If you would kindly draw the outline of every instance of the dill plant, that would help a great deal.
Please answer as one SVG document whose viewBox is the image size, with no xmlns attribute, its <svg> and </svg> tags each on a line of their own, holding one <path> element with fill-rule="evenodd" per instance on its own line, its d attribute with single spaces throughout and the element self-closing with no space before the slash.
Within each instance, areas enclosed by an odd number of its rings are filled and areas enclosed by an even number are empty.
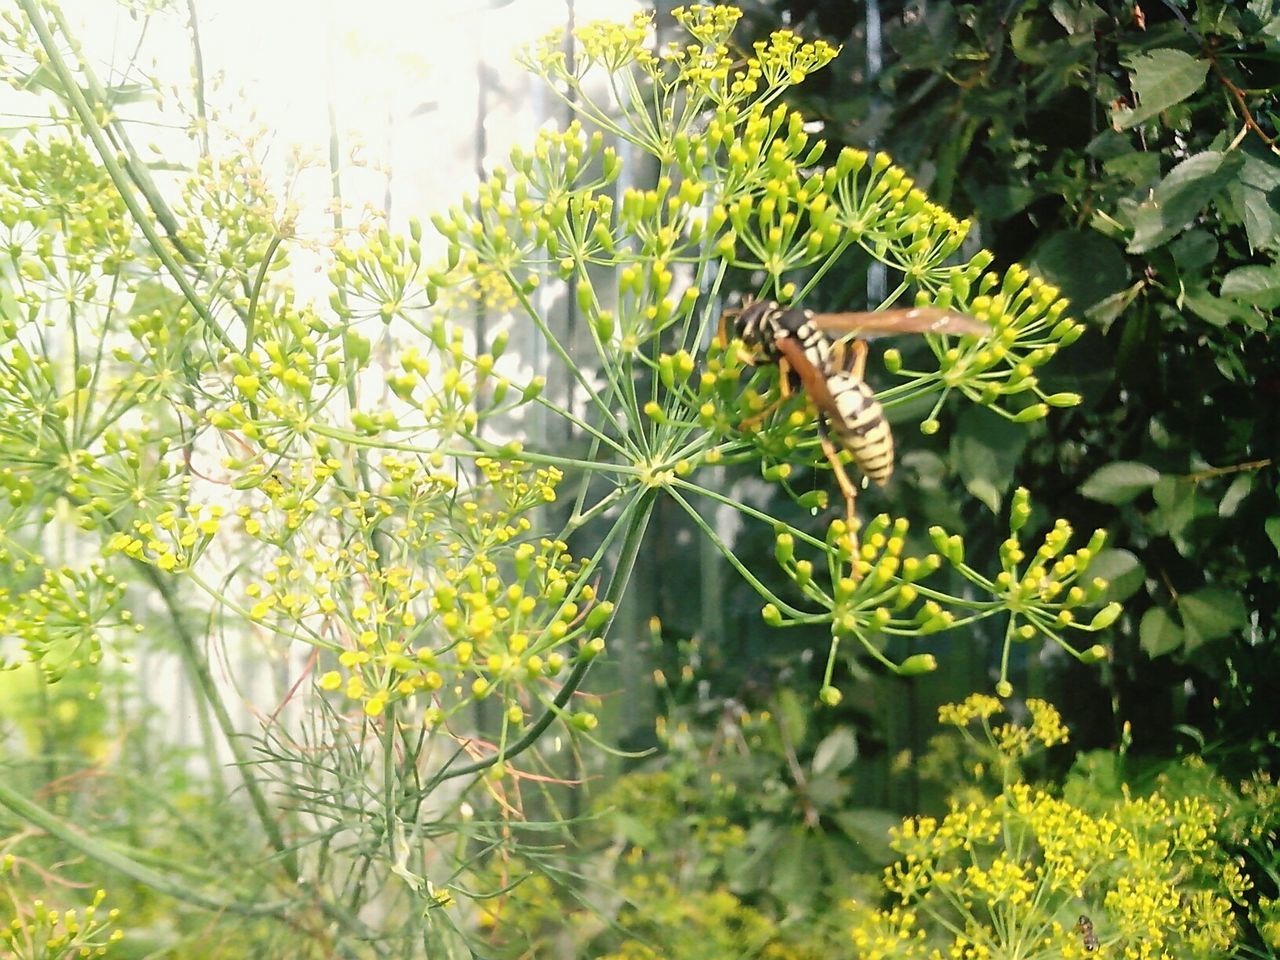
<svg viewBox="0 0 1280 960">
<path fill-rule="evenodd" d="M 1028 558 L 1018 534 L 1031 514 L 1026 492 L 1016 496 L 997 574 L 968 565 L 960 535 L 932 529 L 933 553 L 910 555 L 907 519 L 883 516 L 814 536 L 722 491 L 718 468 L 757 463 L 766 479 L 784 483 L 796 465 L 822 467 L 810 409 L 799 399 L 751 430 L 743 427 L 776 390 L 776 370 L 746 371 L 736 353 L 711 343 L 729 271 L 752 270 L 762 296 L 800 303 L 841 259 L 860 254 L 885 265 L 897 281 L 890 293 L 971 313 L 992 326 L 988 337 L 927 338 L 935 366 L 909 371 L 891 351 L 885 367 L 901 379 L 880 395 L 888 408 L 932 397 L 926 433 L 951 395 L 1027 423 L 1079 398 L 1042 392 L 1035 372 L 1081 333 L 1055 290 L 1018 267 L 992 274 L 987 252 L 957 261 L 968 226 L 934 204 L 886 157 L 847 149 L 832 158 L 779 97 L 838 53 L 780 30 L 739 63 L 731 45 L 735 8 L 694 6 L 674 12 L 689 40 L 654 50 L 649 18 L 579 28 L 576 59 L 566 60 L 558 34 L 531 48 L 523 61 L 579 114 L 565 130 L 546 131 L 434 225 L 448 245 L 443 266 L 425 256 L 422 224 L 350 234 L 333 249 L 328 303 L 305 302 L 290 285 L 296 210 L 269 190 L 256 145 L 226 156 L 209 151 L 202 92 L 190 117 L 197 155 L 168 198 L 137 153 L 124 122 L 55 5 L 22 0 L 5 34 L 9 81 L 55 91 L 52 120 L 35 135 L 0 142 L 0 221 L 4 243 L 0 383 L 6 623 L 52 682 L 143 625 L 174 643 L 207 723 L 231 754 L 264 857 L 231 883 L 197 864 L 177 880 L 69 828 L 0 783 L 0 801 L 82 852 L 194 906 L 303 925 L 315 951 L 413 955 L 452 923 L 458 866 L 510 838 L 531 748 L 554 723 L 588 739 L 597 719 L 579 688 L 607 638 L 658 497 L 674 501 L 760 594 L 767 623 L 829 625 L 832 639 L 823 700 L 837 701 L 836 654 L 847 644 L 903 675 L 934 669 L 931 656 L 887 657 L 884 637 L 916 636 L 1007 615 L 1003 693 L 1011 643 L 1045 637 L 1080 659 L 1099 660 L 1103 650 L 1069 638 L 1105 629 L 1119 607 L 1080 617 L 1106 587 L 1086 574 L 1102 535 L 1069 552 L 1070 529 L 1060 521 Z M 257 641 L 281 664 L 289 648 L 309 651 L 301 719 L 286 710 L 249 752 L 213 675 L 194 607 L 219 631 Z M 468 284 L 511 300 L 515 322 L 534 326 L 548 347 L 549 370 L 518 377 L 503 362 L 507 334 L 475 344 L 437 303 L 443 289 Z M 773 594 L 700 513 L 701 503 L 727 507 L 776 530 L 777 560 L 808 604 L 800 608 Z M 510 417 L 533 409 L 571 425 L 591 446 L 586 456 L 499 439 Z M 562 282 L 587 322 L 590 356 L 574 354 L 539 307 L 538 288 Z M 647 184 L 619 189 L 621 139 L 653 170 Z M 929 580 L 945 565 L 976 589 L 957 597 Z M 548 379 L 571 379 L 583 402 L 571 407 L 546 392 Z M 591 525 L 596 545 L 576 557 L 573 536 Z M 58 529 L 62 563 L 46 549 Z M 798 497 L 823 510 L 824 495 Z"/>
<path fill-rule="evenodd" d="M 980 780 L 993 757 L 1002 785 L 992 797 L 977 789 L 955 791 L 944 817 L 910 817 L 892 832 L 891 846 L 901 858 L 884 871 L 883 880 L 892 900 L 886 907 L 852 904 L 851 937 L 860 957 L 873 958 L 1082 958 L 1102 955 L 1128 958 L 1224 957 L 1233 954 L 1237 930 L 1233 907 L 1245 904 L 1250 882 L 1239 862 L 1224 849 L 1217 834 L 1229 808 L 1202 797 L 1155 790 L 1144 795 L 1125 786 L 1119 796 L 1079 802 L 1023 781 L 1020 770 L 1025 761 L 1047 748 L 1068 742 L 1068 733 L 1055 709 L 1044 701 L 1028 700 L 1028 722 L 992 722 L 1005 708 L 996 697 L 980 694 L 939 709 L 939 722 L 959 729 L 976 749 L 971 773 Z M 1098 944 L 1090 945 L 1080 927 L 1082 916 L 1091 925 Z"/>
</svg>

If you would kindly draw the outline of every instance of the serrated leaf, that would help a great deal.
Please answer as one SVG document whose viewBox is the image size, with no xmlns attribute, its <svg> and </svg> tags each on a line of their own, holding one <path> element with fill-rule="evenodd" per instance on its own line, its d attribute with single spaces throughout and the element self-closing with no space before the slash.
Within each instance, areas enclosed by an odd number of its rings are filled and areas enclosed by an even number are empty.
<svg viewBox="0 0 1280 960">
<path fill-rule="evenodd" d="M 815 775 L 830 773 L 835 774 L 844 770 L 852 764 L 857 756 L 857 742 L 852 730 L 847 727 L 841 727 L 832 732 L 819 743 L 815 750 L 811 766 Z"/>
<path fill-rule="evenodd" d="M 1177 605 L 1184 625 L 1186 646 L 1188 651 L 1205 642 L 1228 636 L 1247 623 L 1247 611 L 1239 593 L 1224 587 L 1211 586 L 1179 597 Z"/>
<path fill-rule="evenodd" d="M 1113 111 L 1113 123 L 1120 129 L 1131 127 L 1178 103 L 1197 92 L 1204 82 L 1210 64 L 1178 50 L 1162 48 L 1126 57 L 1122 63 L 1132 71 L 1131 85 L 1139 101 L 1134 108 L 1118 108 Z"/>
<path fill-rule="evenodd" d="M 1213 198 L 1230 182 L 1242 161 L 1238 154 L 1226 154 L 1216 151 L 1204 151 L 1178 163 L 1153 190 L 1150 199 L 1139 203 L 1130 202 L 1120 204 L 1132 224 L 1133 236 L 1127 248 L 1130 253 L 1141 253 L 1155 248 L 1169 241 L 1187 228 Z"/>
<path fill-rule="evenodd" d="M 1146 612 L 1142 618 L 1139 628 L 1140 645 L 1146 654 L 1153 659 L 1169 653 L 1179 648 L 1183 641 L 1183 630 L 1163 608 L 1153 607 Z"/>
<path fill-rule="evenodd" d="M 1267 310 L 1274 309 L 1280 305 L 1280 270 L 1273 266 L 1246 265 L 1236 268 L 1226 275 L 1221 286 L 1221 296 Z"/>
<path fill-rule="evenodd" d="M 1100 577 L 1110 584 L 1104 599 L 1108 601 L 1121 601 L 1133 595 L 1142 585 L 1145 579 L 1145 569 L 1137 557 L 1129 551 L 1121 549 L 1107 549 L 1100 552 L 1090 565 L 1087 574 L 1088 578 Z"/>
<path fill-rule="evenodd" d="M 1157 470 L 1143 463 L 1126 461 L 1119 461 L 1103 466 L 1082 483 L 1079 489 L 1082 495 L 1092 500 L 1119 505 L 1129 502 L 1159 481 L 1161 475 Z"/>
</svg>

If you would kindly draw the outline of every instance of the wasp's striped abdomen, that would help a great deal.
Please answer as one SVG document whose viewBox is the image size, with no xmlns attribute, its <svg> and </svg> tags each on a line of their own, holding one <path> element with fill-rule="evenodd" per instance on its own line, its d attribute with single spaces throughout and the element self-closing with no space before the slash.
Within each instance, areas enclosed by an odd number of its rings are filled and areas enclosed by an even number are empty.
<svg viewBox="0 0 1280 960">
<path fill-rule="evenodd" d="M 882 407 L 871 388 L 862 380 L 849 374 L 841 372 L 829 376 L 827 383 L 836 405 L 836 414 L 827 416 L 827 421 L 832 431 L 850 452 L 858 468 L 870 479 L 879 485 L 887 483 L 893 473 L 895 448 L 893 437 Z"/>
</svg>

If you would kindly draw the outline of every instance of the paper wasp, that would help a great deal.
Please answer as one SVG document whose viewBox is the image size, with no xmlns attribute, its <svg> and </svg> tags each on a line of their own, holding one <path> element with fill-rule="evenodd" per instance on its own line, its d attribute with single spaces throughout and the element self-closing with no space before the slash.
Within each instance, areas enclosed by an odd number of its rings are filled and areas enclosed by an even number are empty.
<svg viewBox="0 0 1280 960">
<path fill-rule="evenodd" d="M 1088 915 L 1080 915 L 1075 926 L 1076 932 L 1080 935 L 1082 944 L 1086 951 L 1093 952 L 1099 949 L 1100 942 L 1095 932 L 1093 924 Z"/>
<path fill-rule="evenodd" d="M 767 362 L 779 365 L 781 402 L 798 388 L 805 392 L 819 411 L 819 438 L 845 500 L 848 519 L 853 522 L 856 488 L 845 470 L 831 434 L 868 479 L 882 486 L 891 478 L 894 465 L 894 442 L 884 411 L 864 377 L 867 350 L 866 337 L 879 334 L 932 333 L 959 335 L 988 333 L 990 327 L 969 315 L 931 307 L 858 312 L 819 313 L 760 300 L 737 310 L 726 311 L 721 319 L 719 338 L 726 345 L 732 333 L 748 348 L 743 360 L 752 365 Z M 773 410 L 772 406 L 751 419 L 761 419 Z"/>
</svg>

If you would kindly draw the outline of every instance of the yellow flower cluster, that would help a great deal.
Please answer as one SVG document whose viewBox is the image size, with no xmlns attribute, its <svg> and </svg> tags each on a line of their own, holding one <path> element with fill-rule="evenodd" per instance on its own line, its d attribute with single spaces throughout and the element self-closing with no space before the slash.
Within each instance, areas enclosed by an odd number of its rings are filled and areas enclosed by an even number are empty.
<svg viewBox="0 0 1280 960">
<path fill-rule="evenodd" d="M 44 568 L 39 584 L 14 596 L 0 588 L 0 634 L 17 638 L 32 661 L 37 661 L 49 681 L 59 680 L 67 671 L 98 663 L 103 642 L 114 631 L 131 627 L 135 632 L 140 628 L 132 623 L 132 612 L 121 607 L 126 587 L 99 562 L 80 569 L 70 567 Z"/>
<path fill-rule="evenodd" d="M 638 13 L 626 24 L 608 21 L 593 21 L 574 30 L 574 37 L 580 47 L 582 59 L 588 64 L 598 64 L 611 73 L 620 70 L 646 55 L 646 47 L 652 35 L 652 14 Z M 559 50 L 562 34 L 556 33 L 543 41 L 547 48 Z"/>
<path fill-rule="evenodd" d="M 189 504 L 183 514 L 172 508 L 163 510 L 151 519 L 138 519 L 132 522 L 131 531 L 119 531 L 109 538 L 105 548 L 108 553 L 118 552 L 135 560 L 150 563 L 165 572 L 187 569 L 200 557 L 219 531 L 226 509 L 220 505 Z"/>
<path fill-rule="evenodd" d="M 43 901 L 37 899 L 29 905 L 13 903 L 14 917 L 9 923 L 0 923 L 0 949 L 5 950 L 5 956 L 29 958 L 98 957 L 107 956 L 112 947 L 124 938 L 124 931 L 114 926 L 120 919 L 120 910 L 112 909 L 103 917 L 98 917 L 98 910 L 106 896 L 105 890 L 98 890 L 89 904 L 79 911 L 73 909 L 62 911 L 49 909 Z M 0 861 L 0 868 L 9 869 L 14 860 L 11 855 Z"/>
<path fill-rule="evenodd" d="M 947 629 L 954 621 L 953 615 L 932 599 L 922 597 L 916 583 L 936 571 L 942 563 L 941 556 L 903 557 L 910 521 L 881 514 L 871 520 L 864 529 L 852 529 L 840 518 L 828 525 L 826 544 L 831 588 L 816 579 L 814 562 L 795 558 L 796 538 L 790 533 L 779 533 L 775 538 L 775 558 L 796 587 L 808 598 L 828 610 L 834 639 L 856 639 L 871 656 L 901 675 L 923 674 L 936 668 L 936 659 L 930 654 L 914 654 L 897 665 L 886 658 L 873 639 L 881 635 L 898 633 L 917 636 Z M 769 603 L 761 614 L 772 627 L 816 621 L 807 614 L 785 616 L 776 603 Z M 823 686 L 831 687 L 831 662 Z"/>
<path fill-rule="evenodd" d="M 605 648 L 602 638 L 590 636 L 612 615 L 612 603 L 598 600 L 591 585 L 578 583 L 581 567 L 561 541 L 527 539 L 533 525 L 525 514 L 553 500 L 561 472 L 552 468 L 531 469 L 519 461 L 478 458 L 479 483 L 461 494 L 443 477 L 419 474 L 409 461 L 393 461 L 387 475 L 403 494 L 420 496 L 415 509 L 377 526 L 407 560 L 419 549 L 432 558 L 433 569 L 417 573 L 411 562 L 396 563 L 354 542 L 330 558 L 311 557 L 307 575 L 319 584 L 312 592 L 289 587 L 300 575 L 288 555 L 276 558 L 277 569 L 250 587 L 253 595 L 262 597 L 250 613 L 256 617 L 275 611 L 294 621 L 316 614 L 337 617 L 352 639 L 338 655 L 338 668 L 320 677 L 322 689 L 341 690 L 371 715 L 381 714 L 389 703 L 423 694 L 431 699 L 423 718 L 436 725 L 473 699 L 497 696 L 503 700 L 505 722 L 519 727 L 536 697 L 531 682 L 555 678 L 572 659 L 593 658 Z M 584 713 L 571 719 L 587 728 L 595 717 Z M 349 588 L 354 577 L 364 584 L 357 592 Z M 425 483 L 436 491 L 434 499 L 424 495 Z"/>
<path fill-rule="evenodd" d="M 912 911 L 930 932 L 930 952 L 902 953 L 937 958 L 961 956 L 1085 957 L 1093 953 L 1076 921 L 1083 905 L 1090 926 L 1109 955 L 1128 958 L 1221 957 L 1229 950 L 1235 928 L 1232 901 L 1242 903 L 1247 880 L 1215 840 L 1218 813 L 1199 797 L 1168 800 L 1159 794 L 1135 798 L 1127 796 L 1104 811 L 1089 811 L 1024 783 L 1010 783 L 994 799 L 954 800 L 944 818 L 913 817 L 891 832 L 891 846 L 902 858 L 884 871 L 884 886 L 898 898 L 893 910 Z M 1067 736 L 1055 709 L 1039 701 L 1025 736 L 987 734 L 993 743 L 1021 754 L 1029 741 L 1051 746 Z M 1002 707 L 995 698 L 978 695 L 940 709 L 941 721 L 966 729 L 977 722 L 985 728 Z M 867 943 L 895 918 L 889 911 L 868 911 L 853 927 L 854 942 Z"/>
</svg>

